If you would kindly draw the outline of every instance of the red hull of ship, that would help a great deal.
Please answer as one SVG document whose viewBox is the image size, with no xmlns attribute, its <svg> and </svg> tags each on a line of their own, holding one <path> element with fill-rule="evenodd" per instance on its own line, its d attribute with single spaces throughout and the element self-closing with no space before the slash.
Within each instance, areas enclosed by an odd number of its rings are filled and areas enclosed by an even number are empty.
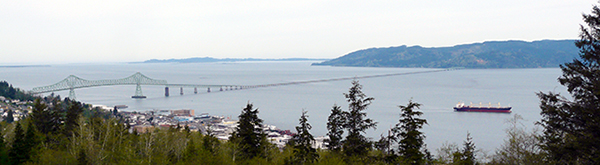
<svg viewBox="0 0 600 165">
<path fill-rule="evenodd" d="M 459 112 L 485 112 L 502 113 L 511 113 L 511 109 L 510 107 L 506 108 L 497 108 L 489 107 L 491 108 L 477 107 L 459 107 L 461 108 L 455 107 L 454 109 Z"/>
</svg>

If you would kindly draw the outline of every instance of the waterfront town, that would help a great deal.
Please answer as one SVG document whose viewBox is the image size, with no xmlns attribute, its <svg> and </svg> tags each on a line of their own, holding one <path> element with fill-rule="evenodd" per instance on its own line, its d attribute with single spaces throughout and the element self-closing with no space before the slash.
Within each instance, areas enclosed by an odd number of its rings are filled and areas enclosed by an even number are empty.
<svg viewBox="0 0 600 165">
<path fill-rule="evenodd" d="M 92 107 L 100 109 L 104 111 L 113 111 L 116 109 L 118 114 L 130 127 L 130 132 L 145 133 L 158 129 L 166 129 L 173 127 L 189 128 L 190 131 L 197 132 L 199 131 L 206 135 L 210 134 L 223 141 L 228 140 L 231 135 L 237 126 L 237 121 L 229 117 L 210 115 L 206 113 L 201 113 L 195 116 L 195 110 L 188 109 L 172 110 L 153 110 L 141 112 L 133 111 L 125 111 L 127 105 L 119 105 L 112 107 L 101 105 L 92 105 Z M 14 120 L 17 121 L 30 113 L 32 108 L 31 101 L 10 100 L 0 96 L 0 114 L 2 114 L 2 120 L 5 120 L 9 114 L 10 109 Z M 294 135 L 293 131 L 280 129 L 273 125 L 264 124 L 262 130 L 267 136 L 268 140 L 279 148 L 283 148 Z M 314 148 L 325 148 L 324 140 L 325 136 L 315 137 Z"/>
</svg>

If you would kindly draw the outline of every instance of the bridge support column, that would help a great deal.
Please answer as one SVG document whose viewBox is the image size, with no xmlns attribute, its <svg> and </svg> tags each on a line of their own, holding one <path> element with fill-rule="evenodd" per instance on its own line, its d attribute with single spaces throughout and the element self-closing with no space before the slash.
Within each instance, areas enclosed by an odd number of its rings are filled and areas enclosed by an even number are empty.
<svg viewBox="0 0 600 165">
<path fill-rule="evenodd" d="M 207 92 L 210 93 L 211 92 L 210 87 L 208 87 Z"/>
<path fill-rule="evenodd" d="M 165 96 L 168 97 L 169 95 L 169 87 L 165 87 Z"/>
<path fill-rule="evenodd" d="M 138 82 L 136 85 L 136 91 L 134 96 L 132 96 L 132 98 L 139 99 L 147 98 L 145 97 L 147 96 L 143 96 L 141 86 Z"/>
<path fill-rule="evenodd" d="M 180 87 L 180 95 L 181 95 L 185 94 L 183 92 L 183 87 Z"/>
<path fill-rule="evenodd" d="M 75 96 L 75 92 L 73 88 L 70 88 L 69 93 L 69 99 L 71 100 L 75 100 L 76 99 Z"/>
<path fill-rule="evenodd" d="M 197 88 L 198 87 L 194 87 L 194 94 L 197 94 L 198 93 Z"/>
</svg>

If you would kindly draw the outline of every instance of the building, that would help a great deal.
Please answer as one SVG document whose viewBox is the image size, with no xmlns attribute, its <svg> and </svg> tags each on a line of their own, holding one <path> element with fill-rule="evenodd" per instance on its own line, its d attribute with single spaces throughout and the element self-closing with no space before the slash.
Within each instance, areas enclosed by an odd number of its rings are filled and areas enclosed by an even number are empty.
<svg viewBox="0 0 600 165">
<path fill-rule="evenodd" d="M 194 110 L 190 110 L 192 109 L 188 110 L 173 110 L 171 111 L 171 115 L 176 116 L 193 116 L 194 114 Z"/>
</svg>

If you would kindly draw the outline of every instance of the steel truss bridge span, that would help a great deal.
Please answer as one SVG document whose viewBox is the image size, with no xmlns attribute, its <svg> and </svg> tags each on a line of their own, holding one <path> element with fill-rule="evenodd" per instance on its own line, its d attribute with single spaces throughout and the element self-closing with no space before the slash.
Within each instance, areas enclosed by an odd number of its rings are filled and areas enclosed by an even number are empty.
<svg viewBox="0 0 600 165">
<path fill-rule="evenodd" d="M 450 68 L 448 69 L 442 69 L 419 71 L 396 73 L 373 75 L 360 76 L 336 78 L 301 81 L 256 85 L 212 85 L 190 84 L 170 84 L 165 80 L 158 80 L 150 78 L 138 72 L 128 77 L 120 79 L 94 80 L 86 80 L 73 75 L 71 75 L 59 82 L 51 85 L 33 88 L 29 93 L 38 94 L 58 91 L 69 90 L 69 98 L 75 99 L 75 94 L 74 89 L 83 88 L 102 86 L 127 85 L 136 85 L 136 91 L 132 98 L 147 98 L 142 93 L 141 85 L 160 85 L 165 86 L 165 96 L 169 96 L 169 87 L 175 88 L 179 87 L 181 96 L 184 94 L 183 89 L 184 88 L 194 87 L 194 94 L 198 93 L 198 88 L 207 88 L 206 92 L 211 92 L 211 88 L 215 91 L 224 91 L 253 88 L 268 87 L 291 85 L 303 84 L 319 82 L 338 81 L 356 79 L 373 78 L 405 75 L 430 73 L 457 70 L 462 68 Z"/>
<path fill-rule="evenodd" d="M 118 79 L 94 80 L 89 80 L 83 79 L 74 75 L 71 75 L 57 83 L 51 85 L 32 88 L 29 92 L 32 94 L 38 94 L 59 91 L 69 90 L 69 98 L 75 99 L 75 94 L 74 90 L 80 88 L 85 88 L 103 86 L 128 85 L 136 85 L 136 94 L 131 98 L 146 98 L 142 93 L 141 85 L 160 85 L 165 86 L 165 96 L 169 95 L 168 91 L 168 87 L 181 87 L 181 94 L 183 94 L 183 87 L 195 87 L 194 92 L 197 93 L 197 87 L 204 87 L 208 88 L 209 93 L 211 87 L 218 88 L 222 92 L 224 87 L 226 91 L 241 88 L 244 86 L 234 85 L 206 85 L 184 84 L 168 84 L 166 80 L 159 80 L 150 78 L 138 72 L 126 78 Z"/>
</svg>

